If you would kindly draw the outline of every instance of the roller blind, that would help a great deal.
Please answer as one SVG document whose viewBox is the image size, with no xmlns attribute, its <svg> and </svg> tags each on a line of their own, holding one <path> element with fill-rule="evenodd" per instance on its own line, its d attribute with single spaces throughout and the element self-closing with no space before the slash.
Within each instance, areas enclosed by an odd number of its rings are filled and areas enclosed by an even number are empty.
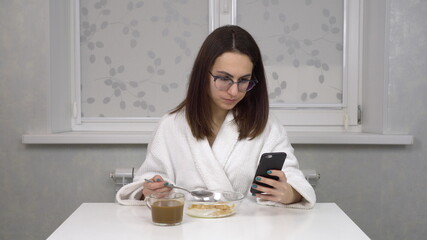
<svg viewBox="0 0 427 240">
<path fill-rule="evenodd" d="M 191 0 L 155 1 L 79 0 L 80 42 L 80 65 L 81 117 L 82 121 L 95 119 L 158 118 L 181 102 L 186 92 L 188 77 L 196 54 L 202 42 L 209 33 L 209 1 Z M 248 0 L 238 0 L 237 5 L 237 24 L 248 30 L 255 38 L 261 49 L 266 69 L 271 107 L 284 109 L 303 108 L 343 108 L 346 103 L 346 80 L 343 76 L 344 62 L 344 1 L 338 0 L 313 1 L 307 0 L 264 0 L 260 1 Z"/>
<path fill-rule="evenodd" d="M 342 106 L 343 100 L 343 23 L 344 1 L 340 0 L 311 1 L 307 0 L 264 0 L 262 1 L 238 1 L 237 14 L 237 24 L 245 28 L 253 34 L 261 49 L 267 74 L 268 81 L 270 102 L 275 106 L 319 107 Z"/>
</svg>

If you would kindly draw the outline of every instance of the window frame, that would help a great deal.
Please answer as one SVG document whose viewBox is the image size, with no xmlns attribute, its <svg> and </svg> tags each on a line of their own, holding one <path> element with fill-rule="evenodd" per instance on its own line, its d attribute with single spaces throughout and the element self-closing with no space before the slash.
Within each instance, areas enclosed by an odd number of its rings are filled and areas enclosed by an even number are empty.
<svg viewBox="0 0 427 240">
<path fill-rule="evenodd" d="M 298 105 L 285 107 L 272 104 L 270 106 L 271 112 L 287 127 L 288 131 L 318 131 L 361 132 L 360 117 L 358 113 L 358 107 L 361 103 L 361 79 L 361 75 L 362 29 L 362 21 L 363 21 L 361 8 L 362 0 L 344 0 L 343 55 L 343 99 L 342 108 L 335 106 L 318 108 L 314 105 L 310 106 L 306 105 L 302 108 Z M 80 31 L 79 0 L 69 0 L 70 6 L 71 64 L 71 122 L 70 131 L 153 131 L 161 117 L 121 118 L 81 118 L 80 67 Z M 236 24 L 236 0 L 221 1 L 217 0 L 209 0 L 209 25 L 210 31 L 221 25 L 229 23 Z M 224 3 L 229 4 L 225 7 L 231 8 L 226 15 L 221 9 Z"/>
</svg>

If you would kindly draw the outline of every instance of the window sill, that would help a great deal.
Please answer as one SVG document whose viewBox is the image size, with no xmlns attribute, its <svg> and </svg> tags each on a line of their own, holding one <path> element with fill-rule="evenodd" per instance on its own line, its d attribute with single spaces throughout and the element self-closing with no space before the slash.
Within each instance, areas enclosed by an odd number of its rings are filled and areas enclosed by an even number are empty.
<svg viewBox="0 0 427 240">
<path fill-rule="evenodd" d="M 25 144 L 145 144 L 150 143 L 152 132 L 66 132 L 62 133 L 32 134 L 22 135 L 22 142 Z M 379 145 L 409 145 L 413 144 L 413 135 L 385 134 L 364 133 L 342 132 L 288 132 L 288 136 L 292 145 L 301 144 L 356 144 Z"/>
</svg>

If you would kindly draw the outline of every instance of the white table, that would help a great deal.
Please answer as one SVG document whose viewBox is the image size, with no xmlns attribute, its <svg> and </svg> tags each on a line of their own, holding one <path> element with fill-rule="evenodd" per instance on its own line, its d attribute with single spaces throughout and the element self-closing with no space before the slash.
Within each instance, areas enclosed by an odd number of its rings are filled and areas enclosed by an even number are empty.
<svg viewBox="0 0 427 240">
<path fill-rule="evenodd" d="M 151 214 L 146 206 L 122 206 L 116 203 L 84 203 L 48 238 L 49 240 L 96 239 L 108 240 L 115 239 L 140 239 L 195 239 L 200 240 L 213 239 L 217 240 L 240 239 L 248 240 L 253 239 L 261 240 L 266 239 L 270 240 L 279 239 L 308 239 L 312 240 L 327 239 L 340 239 L 351 240 L 370 239 L 335 203 L 318 203 L 312 210 L 281 208 L 257 205 L 252 198 L 244 200 L 237 214 L 225 218 L 209 219 L 193 218 L 185 215 L 181 225 L 168 227 L 156 226 L 151 223 Z"/>
</svg>

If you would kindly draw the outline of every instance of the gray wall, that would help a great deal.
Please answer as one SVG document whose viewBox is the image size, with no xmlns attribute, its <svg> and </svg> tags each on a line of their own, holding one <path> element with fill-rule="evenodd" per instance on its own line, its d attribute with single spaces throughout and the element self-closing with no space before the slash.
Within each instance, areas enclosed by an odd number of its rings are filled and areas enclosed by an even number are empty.
<svg viewBox="0 0 427 240">
<path fill-rule="evenodd" d="M 139 166 L 144 158 L 147 147 L 138 145 L 22 145 L 20 137 L 25 132 L 43 132 L 48 130 L 49 56 L 48 52 L 49 46 L 48 1 L 39 0 L 29 1 L 18 0 L 12 1 L 0 0 L 0 183 L 0 239 L 45 239 L 83 202 L 111 202 L 115 189 L 107 174 L 115 168 Z M 372 239 L 424 239 L 427 234 L 426 222 L 427 214 L 427 193 L 425 184 L 427 180 L 426 144 L 427 132 L 425 125 L 427 114 L 427 26 L 427 0 L 390 0 L 389 18 L 390 22 L 389 33 L 386 37 L 388 67 L 385 74 L 389 78 L 388 101 L 386 124 L 388 131 L 407 131 L 416 138 L 413 146 L 369 146 L 295 145 L 296 153 L 303 168 L 315 168 L 322 176 L 316 191 L 320 202 L 336 202 Z"/>
</svg>

